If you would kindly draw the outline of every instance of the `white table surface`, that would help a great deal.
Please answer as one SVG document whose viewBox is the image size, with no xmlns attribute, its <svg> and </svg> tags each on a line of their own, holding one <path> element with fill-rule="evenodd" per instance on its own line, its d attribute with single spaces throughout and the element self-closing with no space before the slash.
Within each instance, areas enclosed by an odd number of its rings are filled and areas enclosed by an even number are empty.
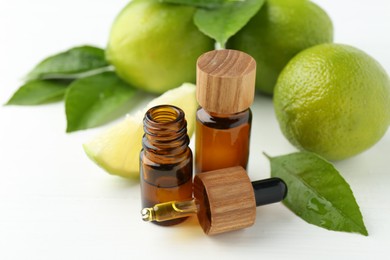
<svg viewBox="0 0 390 260">
<path fill-rule="evenodd" d="M 64 107 L 62 102 L 49 105 L 32 107 L 10 106 L 0 106 L 0 259 L 138 259 L 142 258 L 179 259 L 331 259 L 389 259 L 390 231 L 390 173 L 388 164 L 390 156 L 390 132 L 376 146 L 353 158 L 334 164 L 350 185 L 360 206 L 369 234 L 368 238 L 361 235 L 330 231 L 308 224 L 296 216 L 280 203 L 257 209 L 257 220 L 255 225 L 251 228 L 214 237 L 205 236 L 194 218 L 177 226 L 166 228 L 143 222 L 140 217 L 140 197 L 139 184 L 109 175 L 90 161 L 84 153 L 81 144 L 109 126 L 65 135 L 65 122 Z M 93 44 L 105 47 L 112 20 L 127 1 L 123 0 L 106 1 L 69 0 L 65 1 L 25 0 L 0 1 L 0 103 L 4 104 L 21 83 L 21 78 L 40 60 L 49 55 L 76 45 Z M 335 42 L 350 44 L 364 50 L 375 58 L 390 72 L 390 3 L 385 0 L 350 0 L 336 1 L 316 0 L 332 17 L 335 28 Z M 295 151 L 280 133 L 274 114 L 271 99 L 257 96 L 253 108 L 253 127 L 249 173 L 253 180 L 269 177 L 269 163 L 262 154 L 264 150 L 271 155 L 280 155 Z"/>
</svg>

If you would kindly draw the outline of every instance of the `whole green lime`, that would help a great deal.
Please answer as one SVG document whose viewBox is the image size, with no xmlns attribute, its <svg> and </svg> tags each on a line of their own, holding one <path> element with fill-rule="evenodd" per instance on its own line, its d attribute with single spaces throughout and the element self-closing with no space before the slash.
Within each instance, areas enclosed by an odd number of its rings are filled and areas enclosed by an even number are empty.
<svg viewBox="0 0 390 260">
<path fill-rule="evenodd" d="M 201 54 L 214 48 L 214 42 L 198 30 L 193 22 L 193 15 L 196 9 L 190 6 L 161 3 L 157 0 L 134 0 L 125 7 L 118 16 L 113 24 L 110 35 L 106 54 L 107 60 L 114 66 L 117 73 L 122 79 L 139 88 L 153 93 L 162 93 L 169 89 L 179 86 L 182 82 L 195 82 L 196 74 L 196 60 Z"/>
<path fill-rule="evenodd" d="M 291 143 L 300 149 L 314 152 L 330 160 L 341 160 L 357 154 L 367 149 L 379 141 L 386 131 L 390 122 L 390 79 L 379 63 L 362 51 L 350 46 L 338 44 L 322 44 L 303 51 L 297 55 L 289 62 L 280 75 L 276 85 L 274 97 L 274 107 L 282 132 Z"/>
<path fill-rule="evenodd" d="M 318 44 L 332 42 L 333 38 L 333 28 L 331 20 L 325 12 L 318 6 L 310 1 L 302 0 L 267 0 L 265 4 L 255 16 L 250 20 L 248 24 L 233 37 L 229 41 L 227 45 L 229 48 L 241 50 L 253 56 L 257 62 L 256 89 L 266 94 L 272 95 L 275 83 L 280 72 L 290 59 L 299 52 L 307 48 Z"/>
</svg>

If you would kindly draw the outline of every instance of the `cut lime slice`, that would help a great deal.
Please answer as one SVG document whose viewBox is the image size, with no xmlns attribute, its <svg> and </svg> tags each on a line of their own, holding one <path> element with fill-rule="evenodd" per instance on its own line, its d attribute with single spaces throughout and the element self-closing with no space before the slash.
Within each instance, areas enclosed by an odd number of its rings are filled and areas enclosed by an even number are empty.
<svg viewBox="0 0 390 260">
<path fill-rule="evenodd" d="M 138 178 L 139 174 L 139 154 L 142 146 L 143 124 L 143 116 L 148 109 L 157 105 L 168 104 L 176 106 L 180 108 L 184 111 L 187 122 L 187 127 L 188 135 L 191 136 L 194 130 L 195 119 L 195 115 L 197 108 L 197 104 L 195 96 L 195 84 L 186 83 L 179 87 L 168 91 L 162 95 L 154 99 L 143 109 L 138 111 L 134 114 L 126 116 L 124 120 L 83 145 L 85 151 L 88 157 L 109 173 L 114 175 L 118 175 L 127 178 Z"/>
</svg>

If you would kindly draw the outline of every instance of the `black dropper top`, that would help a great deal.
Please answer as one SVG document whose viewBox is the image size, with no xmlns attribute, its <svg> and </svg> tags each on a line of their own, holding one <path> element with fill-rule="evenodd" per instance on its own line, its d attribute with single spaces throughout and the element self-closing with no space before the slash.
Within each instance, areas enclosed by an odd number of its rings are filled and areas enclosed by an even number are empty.
<svg viewBox="0 0 390 260">
<path fill-rule="evenodd" d="M 266 179 L 252 182 L 253 189 L 255 194 L 256 206 L 259 206 L 273 203 L 282 201 L 286 196 L 287 194 L 287 186 L 283 180 L 279 178 L 268 178 L 270 179 Z"/>
</svg>

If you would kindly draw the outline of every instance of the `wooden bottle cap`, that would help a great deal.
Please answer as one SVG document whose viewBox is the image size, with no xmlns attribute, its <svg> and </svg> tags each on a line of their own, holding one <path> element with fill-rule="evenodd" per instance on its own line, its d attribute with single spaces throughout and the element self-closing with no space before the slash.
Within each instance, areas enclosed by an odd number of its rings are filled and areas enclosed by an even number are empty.
<svg viewBox="0 0 390 260">
<path fill-rule="evenodd" d="M 212 235 L 248 227 L 254 224 L 256 215 L 256 203 L 253 188 L 250 180 L 245 170 L 240 166 L 228 168 L 197 174 L 194 179 L 194 196 L 199 206 L 198 215 L 198 219 L 201 226 L 206 234 Z"/>
<path fill-rule="evenodd" d="M 225 114 L 229 114 L 241 112 L 249 108 L 253 101 L 255 89 L 256 63 L 254 59 L 246 53 L 234 50 L 225 50 L 216 50 L 205 53 L 198 58 L 197 63 L 197 83 L 196 93 L 198 102 L 206 111 L 211 112 Z"/>
</svg>

